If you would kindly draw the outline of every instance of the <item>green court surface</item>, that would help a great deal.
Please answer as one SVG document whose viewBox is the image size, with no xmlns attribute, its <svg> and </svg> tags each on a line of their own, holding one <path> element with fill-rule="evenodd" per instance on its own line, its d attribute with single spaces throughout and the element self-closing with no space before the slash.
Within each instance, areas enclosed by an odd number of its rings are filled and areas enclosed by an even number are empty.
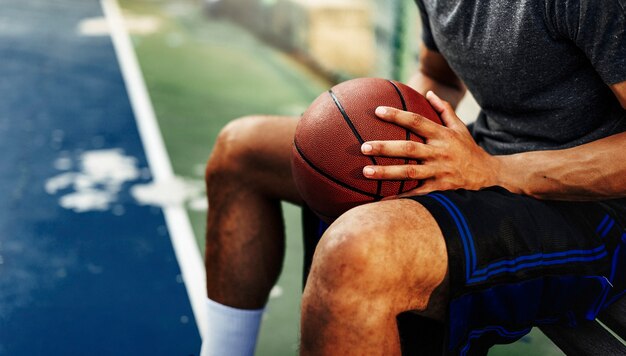
<svg viewBox="0 0 626 356">
<path fill-rule="evenodd" d="M 315 97 L 331 85 L 288 56 L 264 44 L 247 31 L 228 21 L 209 17 L 204 14 L 199 1 L 155 1 L 121 0 L 141 67 L 175 173 L 193 184 L 202 182 L 203 169 L 220 128 L 232 119 L 249 114 L 268 114 L 299 115 Z M 282 275 L 272 294 L 261 332 L 257 355 L 293 355 L 297 353 L 298 342 L 302 263 L 302 243 L 299 208 L 284 203 L 287 240 L 287 253 Z M 539 331 L 534 332 L 511 346 L 500 346 L 493 349 L 489 355 L 563 355 Z M 188 210 L 199 247 L 203 250 L 206 208 L 191 206 Z"/>
</svg>

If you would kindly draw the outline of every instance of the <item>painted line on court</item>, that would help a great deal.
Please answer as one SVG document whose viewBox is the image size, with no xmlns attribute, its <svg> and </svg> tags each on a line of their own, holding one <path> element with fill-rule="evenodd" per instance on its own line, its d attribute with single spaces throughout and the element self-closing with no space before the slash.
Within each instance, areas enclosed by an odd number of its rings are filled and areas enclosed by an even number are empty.
<svg viewBox="0 0 626 356">
<path fill-rule="evenodd" d="M 116 55 L 118 59 L 136 120 L 148 162 L 155 182 L 166 181 L 174 178 L 174 174 L 145 84 L 130 38 L 125 26 L 119 5 L 116 0 L 100 0 L 108 24 Z M 163 211 L 175 254 L 179 265 L 199 331 L 202 337 L 207 324 L 204 311 L 205 290 L 206 284 L 203 260 L 197 247 L 187 212 L 182 206 L 163 207 Z"/>
</svg>

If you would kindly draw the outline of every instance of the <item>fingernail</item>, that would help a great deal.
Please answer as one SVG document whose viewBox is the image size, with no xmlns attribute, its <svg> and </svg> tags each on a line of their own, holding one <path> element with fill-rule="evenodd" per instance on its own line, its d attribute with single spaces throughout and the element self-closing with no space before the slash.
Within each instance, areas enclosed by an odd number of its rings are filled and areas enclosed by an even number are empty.
<svg viewBox="0 0 626 356">
<path fill-rule="evenodd" d="M 375 172 L 375 170 L 373 168 L 369 167 L 364 167 L 363 172 L 364 175 L 367 176 L 372 176 Z"/>
<path fill-rule="evenodd" d="M 378 115 L 385 115 L 387 113 L 387 109 L 384 107 L 380 106 L 376 108 L 375 113 Z"/>
<path fill-rule="evenodd" d="M 362 153 L 368 153 L 372 152 L 373 148 L 371 144 L 365 143 L 361 146 Z"/>
</svg>

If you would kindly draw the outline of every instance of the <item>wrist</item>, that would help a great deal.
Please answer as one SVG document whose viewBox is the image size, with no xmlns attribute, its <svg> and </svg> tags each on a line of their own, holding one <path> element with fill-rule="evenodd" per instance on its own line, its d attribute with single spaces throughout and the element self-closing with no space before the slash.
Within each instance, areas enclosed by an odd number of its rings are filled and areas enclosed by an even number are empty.
<svg viewBox="0 0 626 356">
<path fill-rule="evenodd" d="M 504 188 L 513 193 L 517 194 L 530 195 L 526 188 L 525 183 L 524 185 L 525 180 L 523 172 L 524 169 L 518 155 L 500 155 L 496 156 L 492 156 L 495 162 L 494 164 L 495 168 L 493 174 L 495 184 Z"/>
</svg>

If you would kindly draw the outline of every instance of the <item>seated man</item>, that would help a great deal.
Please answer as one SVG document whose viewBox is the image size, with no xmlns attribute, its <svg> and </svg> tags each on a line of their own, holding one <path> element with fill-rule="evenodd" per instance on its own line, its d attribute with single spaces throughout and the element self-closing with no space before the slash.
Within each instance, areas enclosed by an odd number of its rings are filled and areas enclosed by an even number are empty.
<svg viewBox="0 0 626 356">
<path fill-rule="evenodd" d="M 378 117 L 399 124 L 426 138 L 424 142 L 367 142 L 361 147 L 364 155 L 403 157 L 422 162 L 418 165 L 364 167 L 363 174 L 369 179 L 420 179 L 424 184 L 405 196 L 360 206 L 345 213 L 330 226 L 319 242 L 302 302 L 301 354 L 400 354 L 396 316 L 411 310 L 446 324 L 445 352 L 453 354 L 482 353 L 493 343 L 518 339 L 533 325 L 556 322 L 576 323 L 594 316 L 626 291 L 626 158 L 626 2 L 618 0 L 471 1 L 417 0 L 424 25 L 419 71 L 408 84 L 426 96 L 446 126 L 435 125 L 415 114 L 390 108 L 378 108 Z M 222 130 L 206 169 L 209 202 L 206 255 L 209 328 L 203 344 L 203 355 L 242 355 L 253 353 L 261 313 L 282 266 L 284 240 L 279 201 L 303 204 L 290 175 L 290 151 L 297 118 L 249 117 L 234 121 Z M 453 111 L 468 87 L 483 109 L 470 133 Z"/>
</svg>

